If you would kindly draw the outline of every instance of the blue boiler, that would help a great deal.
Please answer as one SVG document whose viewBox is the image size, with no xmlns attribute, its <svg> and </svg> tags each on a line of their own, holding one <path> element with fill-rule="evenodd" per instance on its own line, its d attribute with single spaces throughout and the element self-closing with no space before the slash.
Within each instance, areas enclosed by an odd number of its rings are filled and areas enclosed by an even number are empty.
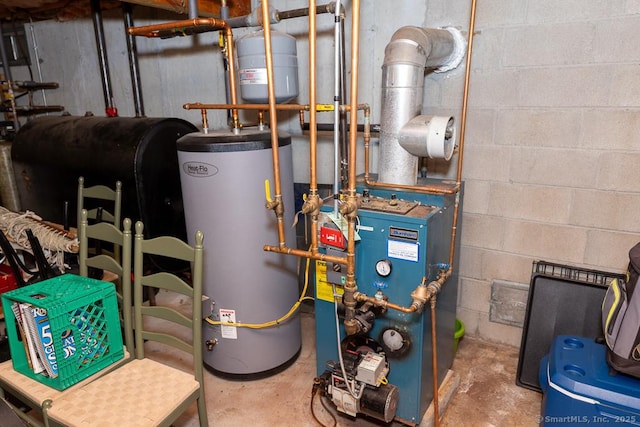
<svg viewBox="0 0 640 427">
<path fill-rule="evenodd" d="M 459 201 L 459 212 L 462 212 L 462 190 L 454 194 L 440 195 L 362 187 L 357 189 L 362 202 L 358 212 L 356 253 L 356 281 L 359 291 L 371 296 L 377 294 L 386 296 L 390 302 L 406 307 L 412 305 L 411 293 L 425 276 L 429 282 L 436 279 L 441 269 L 448 265 L 450 251 L 455 201 Z M 408 425 L 418 425 L 433 399 L 433 381 L 430 306 L 428 302 L 421 313 L 405 313 L 391 309 L 375 317 L 372 327 L 366 337 L 350 337 L 351 346 L 378 347 L 386 357 L 389 369 L 385 381 L 396 386 L 398 393 L 395 420 Z M 317 370 L 320 375 L 338 362 L 338 344 L 334 295 L 343 292 L 344 276 L 322 261 L 317 261 L 315 278 Z M 452 275 L 445 283 L 437 297 L 436 316 L 438 383 L 442 382 L 453 361 L 455 324 L 458 283 L 458 251 L 455 251 Z M 339 316 L 340 339 L 345 349 L 345 333 L 342 325 L 343 317 Z M 459 247 L 461 215 L 458 215 L 455 248 Z M 421 181 L 422 185 L 447 184 L 439 180 L 430 179 Z M 321 249 L 335 255 L 338 251 L 329 244 Z"/>
</svg>

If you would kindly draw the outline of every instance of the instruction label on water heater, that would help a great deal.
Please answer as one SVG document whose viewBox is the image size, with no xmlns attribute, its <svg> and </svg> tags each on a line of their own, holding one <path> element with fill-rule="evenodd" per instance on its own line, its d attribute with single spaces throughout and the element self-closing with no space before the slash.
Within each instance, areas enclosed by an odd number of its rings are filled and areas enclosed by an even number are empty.
<svg viewBox="0 0 640 427">
<path fill-rule="evenodd" d="M 415 243 L 400 241 L 389 239 L 388 244 L 387 254 L 389 258 L 393 258 L 411 261 L 418 262 L 419 258 L 419 247 L 418 243 Z"/>
<path fill-rule="evenodd" d="M 223 322 L 236 323 L 236 314 L 235 310 L 223 309 L 219 310 L 220 321 Z M 225 325 L 221 325 L 221 334 L 222 338 L 233 339 L 237 339 L 237 327 Z"/>
</svg>

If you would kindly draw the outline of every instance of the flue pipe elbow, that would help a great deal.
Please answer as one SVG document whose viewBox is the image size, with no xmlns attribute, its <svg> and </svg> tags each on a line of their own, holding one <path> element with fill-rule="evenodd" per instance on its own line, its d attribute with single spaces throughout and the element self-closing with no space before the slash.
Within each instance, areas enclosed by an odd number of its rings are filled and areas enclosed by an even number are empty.
<svg viewBox="0 0 640 427">
<path fill-rule="evenodd" d="M 418 168 L 418 158 L 400 145 L 401 129 L 412 119 L 421 113 L 423 101 L 424 83 L 424 69 L 429 68 L 438 71 L 446 71 L 456 67 L 464 56 L 466 43 L 459 31 L 453 28 L 439 29 L 431 29 L 408 26 L 396 30 L 385 50 L 385 56 L 382 67 L 382 83 L 380 141 L 380 153 L 378 165 L 379 181 L 387 183 L 406 185 L 416 185 Z"/>
</svg>

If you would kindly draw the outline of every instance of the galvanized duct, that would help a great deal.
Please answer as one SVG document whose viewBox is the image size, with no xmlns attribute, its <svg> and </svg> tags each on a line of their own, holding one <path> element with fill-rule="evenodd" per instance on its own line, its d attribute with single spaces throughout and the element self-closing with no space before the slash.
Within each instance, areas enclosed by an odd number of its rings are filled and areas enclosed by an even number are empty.
<svg viewBox="0 0 640 427">
<path fill-rule="evenodd" d="M 395 32 L 385 50 L 385 56 L 382 68 L 382 83 L 380 141 L 380 150 L 378 168 L 379 182 L 406 185 L 416 185 L 418 170 L 418 157 L 403 147 L 400 140 L 402 127 L 421 113 L 423 101 L 424 75 L 425 68 L 432 68 L 442 72 L 455 68 L 463 59 L 465 42 L 459 31 L 453 28 L 439 29 L 431 29 L 408 26 L 401 28 Z"/>
</svg>

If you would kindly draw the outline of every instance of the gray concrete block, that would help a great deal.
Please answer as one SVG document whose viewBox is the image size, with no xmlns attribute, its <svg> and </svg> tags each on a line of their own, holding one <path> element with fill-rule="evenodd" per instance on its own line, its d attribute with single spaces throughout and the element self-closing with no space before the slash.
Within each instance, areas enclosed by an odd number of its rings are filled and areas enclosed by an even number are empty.
<svg viewBox="0 0 640 427">
<path fill-rule="evenodd" d="M 617 63 L 621 61 L 628 62 L 637 62 L 640 58 L 640 51 L 636 48 L 640 42 L 640 33 L 636 30 L 640 25 L 640 17 L 636 15 L 630 16 L 621 16 L 614 20 L 605 20 L 596 22 L 596 27 L 594 45 L 594 58 L 596 62 L 609 63 Z"/>
<path fill-rule="evenodd" d="M 561 187 L 590 188 L 595 186 L 597 178 L 597 171 L 601 166 L 600 152 L 586 150 L 578 152 L 570 149 L 543 149 L 531 147 L 516 147 L 512 149 L 510 178 L 513 182 L 546 185 Z"/>
<path fill-rule="evenodd" d="M 514 282 L 525 283 L 529 283 L 531 275 L 532 265 L 534 257 L 524 254 L 520 254 L 512 252 L 484 251 L 482 254 L 482 269 L 480 279 L 490 282 L 497 278 Z"/>
<path fill-rule="evenodd" d="M 640 95 L 640 84 L 637 78 L 637 68 L 636 64 L 623 64 L 617 66 L 615 70 L 612 70 L 610 87 L 611 86 L 608 105 L 616 107 L 624 106 L 627 107 L 636 107 L 640 106 L 640 101 L 638 98 Z"/>
<path fill-rule="evenodd" d="M 636 233 L 624 233 L 612 231 L 590 230 L 588 233 L 588 239 L 585 251 L 584 263 L 592 266 L 596 269 L 600 269 L 608 271 L 619 272 L 625 271 L 629 262 L 628 253 L 631 248 L 640 241 L 640 236 Z"/>
<path fill-rule="evenodd" d="M 640 180 L 640 151 L 634 152 L 602 152 L 599 157 L 597 172 L 597 183 L 596 188 L 604 190 L 638 192 L 638 184 Z"/>
<path fill-rule="evenodd" d="M 489 318 L 488 314 L 480 313 L 478 317 L 478 324 L 477 337 L 508 345 L 515 347 L 519 347 L 522 339 L 522 328 L 514 326 L 493 322 Z"/>
<path fill-rule="evenodd" d="M 459 299 L 458 306 L 479 312 L 489 313 L 490 306 L 489 302 L 491 293 L 491 286 L 490 282 L 483 281 L 465 278 L 461 278 L 458 293 Z"/>
<path fill-rule="evenodd" d="M 505 222 L 504 251 L 512 252 L 537 258 L 562 260 L 568 263 L 582 263 L 587 241 L 587 229 L 540 223 L 513 220 Z"/>
<path fill-rule="evenodd" d="M 616 71 L 616 67 L 609 65 L 600 65 L 596 66 L 588 65 L 587 66 L 553 67 L 520 69 L 518 87 L 518 105 L 536 107 L 543 106 L 548 109 L 555 107 L 577 107 L 584 106 L 605 105 L 609 104 L 611 75 Z"/>
<path fill-rule="evenodd" d="M 465 148 L 463 179 L 467 180 L 471 179 L 495 181 L 508 181 L 509 177 L 511 161 L 511 147 L 495 146 L 484 146 L 470 145 Z"/>
<path fill-rule="evenodd" d="M 542 0 L 528 3 L 527 19 L 527 23 L 565 22 L 601 19 L 619 14 L 623 7 L 625 0 L 591 0 L 586 2 L 583 0 L 565 0 L 561 2 L 550 0 Z"/>
<path fill-rule="evenodd" d="M 529 109 L 501 110 L 497 115 L 495 123 L 495 140 L 496 144 L 537 147 L 554 147 L 563 148 L 580 146 L 581 128 L 583 123 L 581 110 L 572 109 L 555 109 L 551 110 Z"/>
<path fill-rule="evenodd" d="M 502 219 L 496 217 L 468 214 L 463 216 L 463 223 L 462 228 L 464 231 L 461 236 L 462 245 L 479 247 L 485 249 L 501 249 L 503 245 L 504 228 Z"/>
<path fill-rule="evenodd" d="M 570 189 L 558 187 L 502 183 L 491 183 L 488 214 L 508 218 L 523 219 L 563 225 L 569 217 L 572 193 Z"/>
<path fill-rule="evenodd" d="M 465 182 L 464 202 L 463 209 L 465 213 L 476 214 L 486 214 L 489 210 L 490 193 L 492 184 L 488 181 L 470 180 Z"/>
<path fill-rule="evenodd" d="M 609 151 L 626 150 L 636 150 L 640 145 L 640 113 L 636 110 L 624 108 L 601 109 L 591 109 L 583 111 L 584 120 L 582 121 L 581 142 L 578 146 L 587 149 L 596 149 Z"/>
<path fill-rule="evenodd" d="M 469 107 L 499 107 L 503 108 L 520 105 L 518 90 L 519 84 L 519 70 L 503 68 L 499 70 L 488 72 L 474 72 L 472 77 L 473 81 L 469 90 Z"/>
<path fill-rule="evenodd" d="M 574 190 L 569 219 L 569 223 L 581 226 L 597 229 L 640 233 L 640 224 L 636 213 L 640 211 L 640 193 L 588 190 Z"/>
<path fill-rule="evenodd" d="M 511 67 L 578 64 L 588 63 L 592 62 L 593 41 L 595 37 L 595 24 L 588 22 L 580 22 L 576 23 L 521 26 L 509 28 L 505 32 L 505 41 L 503 55 L 503 66 Z"/>
</svg>

